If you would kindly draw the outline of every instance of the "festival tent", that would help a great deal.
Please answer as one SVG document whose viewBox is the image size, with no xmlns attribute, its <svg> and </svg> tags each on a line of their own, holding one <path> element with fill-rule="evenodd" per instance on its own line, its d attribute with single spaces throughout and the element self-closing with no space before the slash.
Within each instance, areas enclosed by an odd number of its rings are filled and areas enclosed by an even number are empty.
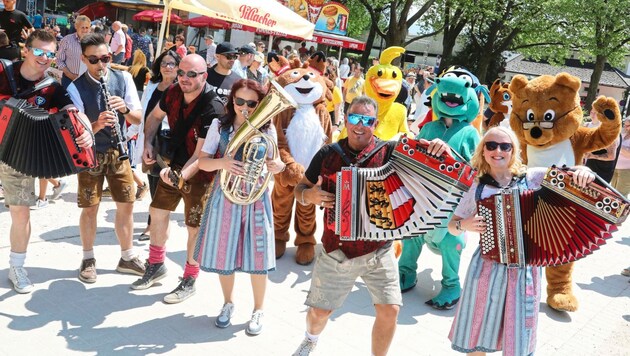
<svg viewBox="0 0 630 356">
<path fill-rule="evenodd" d="M 231 25 L 230 23 L 219 19 L 212 18 L 205 16 L 199 16 L 183 21 L 182 25 L 197 28 L 204 28 L 206 27 L 218 29 L 229 29 Z"/>
</svg>

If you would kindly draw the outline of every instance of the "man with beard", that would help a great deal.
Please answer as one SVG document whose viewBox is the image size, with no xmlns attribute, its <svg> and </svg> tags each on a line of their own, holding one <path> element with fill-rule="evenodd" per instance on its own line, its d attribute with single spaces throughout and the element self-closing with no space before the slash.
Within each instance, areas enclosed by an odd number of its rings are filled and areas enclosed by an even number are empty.
<svg viewBox="0 0 630 356">
<path fill-rule="evenodd" d="M 138 290 L 147 289 L 157 281 L 165 277 L 167 271 L 164 263 L 166 251 L 165 246 L 169 233 L 168 229 L 170 212 L 175 210 L 182 198 L 184 202 L 185 221 L 188 233 L 187 250 L 187 259 L 183 277 L 178 287 L 163 298 L 166 303 L 178 303 L 195 294 L 194 284 L 199 272 L 199 265 L 194 259 L 193 254 L 202 214 L 207 198 L 208 189 L 213 175 L 207 172 L 199 171 L 197 159 L 212 120 L 223 115 L 225 106 L 207 82 L 207 66 L 204 58 L 196 54 L 189 54 L 181 60 L 177 73 L 178 83 L 172 86 L 164 93 L 160 102 L 147 117 L 145 128 L 145 143 L 143 157 L 146 164 L 160 163 L 163 157 L 156 157 L 153 151 L 153 139 L 163 119 L 167 115 L 171 132 L 170 146 L 173 150 L 169 166 L 161 170 L 159 183 L 150 207 L 151 216 L 149 258 L 146 272 L 143 277 L 132 284 L 130 288 Z"/>
<path fill-rule="evenodd" d="M 238 58 L 238 53 L 232 44 L 228 42 L 223 42 L 216 47 L 216 53 L 215 55 L 217 63 L 208 70 L 207 79 L 206 78 L 207 83 L 211 85 L 225 106 L 232 87 L 235 82 L 242 78 L 232 70 L 236 59 Z"/>
</svg>

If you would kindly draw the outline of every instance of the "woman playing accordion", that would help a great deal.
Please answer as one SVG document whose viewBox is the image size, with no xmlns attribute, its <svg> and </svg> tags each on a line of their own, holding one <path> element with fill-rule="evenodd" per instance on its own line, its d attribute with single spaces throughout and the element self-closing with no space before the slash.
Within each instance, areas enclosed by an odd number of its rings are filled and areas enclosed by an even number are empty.
<svg viewBox="0 0 630 356">
<path fill-rule="evenodd" d="M 541 268 L 529 265 L 518 267 L 511 267 L 482 257 L 481 249 L 477 248 L 469 266 L 460 303 L 449 336 L 453 349 L 462 352 L 480 354 L 502 350 L 504 355 L 527 355 L 533 353 L 535 349 L 538 308 L 541 296 Z M 519 144 L 514 134 L 508 129 L 501 127 L 494 127 L 488 131 L 478 146 L 472 159 L 472 165 L 479 170 L 478 179 L 464 196 L 461 201 L 448 225 L 449 232 L 459 234 L 464 231 L 484 233 L 489 226 L 484 218 L 477 213 L 477 201 L 494 195 L 507 187 L 521 191 L 540 188 L 547 169 L 528 169 L 521 163 Z M 577 167 L 572 176 L 573 182 L 580 187 L 584 187 L 595 179 L 595 175 L 586 167 Z"/>
</svg>

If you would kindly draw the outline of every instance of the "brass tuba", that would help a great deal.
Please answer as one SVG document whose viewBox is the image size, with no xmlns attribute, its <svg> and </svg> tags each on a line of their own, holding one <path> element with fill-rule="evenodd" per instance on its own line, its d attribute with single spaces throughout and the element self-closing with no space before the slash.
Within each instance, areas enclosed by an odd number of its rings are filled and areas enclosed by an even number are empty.
<svg viewBox="0 0 630 356">
<path fill-rule="evenodd" d="M 271 120 L 274 116 L 291 107 L 297 108 L 297 105 L 291 96 L 281 87 L 275 81 L 271 81 L 272 86 L 268 93 L 262 100 L 256 109 L 238 129 L 228 144 L 224 155 L 233 157 L 242 145 L 242 158 L 245 173 L 241 175 L 233 174 L 225 170 L 221 170 L 220 175 L 221 188 L 228 200 L 235 204 L 244 205 L 250 204 L 260 198 L 266 189 L 272 174 L 265 170 L 265 162 L 269 152 L 272 152 L 273 160 L 278 157 L 277 145 L 270 136 L 260 131 L 261 127 Z"/>
</svg>

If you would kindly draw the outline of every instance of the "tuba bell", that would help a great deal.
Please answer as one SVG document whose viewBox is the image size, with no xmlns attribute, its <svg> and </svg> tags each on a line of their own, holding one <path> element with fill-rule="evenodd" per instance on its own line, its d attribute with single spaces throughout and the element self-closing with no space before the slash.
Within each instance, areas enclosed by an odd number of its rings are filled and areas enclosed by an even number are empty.
<svg viewBox="0 0 630 356">
<path fill-rule="evenodd" d="M 244 164 L 244 175 L 238 175 L 222 169 L 220 175 L 220 186 L 227 199 L 235 204 L 244 205 L 251 204 L 260 198 L 265 191 L 273 174 L 265 170 L 265 163 L 267 156 L 271 152 L 274 160 L 279 156 L 277 146 L 272 137 L 260 131 L 260 128 L 281 112 L 292 107 L 297 109 L 297 105 L 291 96 L 279 85 L 275 81 L 271 81 L 272 86 L 268 93 L 262 100 L 258 106 L 246 120 L 237 130 L 228 144 L 225 154 L 226 156 L 235 157 L 237 152 L 241 150 L 241 159 Z"/>
</svg>

